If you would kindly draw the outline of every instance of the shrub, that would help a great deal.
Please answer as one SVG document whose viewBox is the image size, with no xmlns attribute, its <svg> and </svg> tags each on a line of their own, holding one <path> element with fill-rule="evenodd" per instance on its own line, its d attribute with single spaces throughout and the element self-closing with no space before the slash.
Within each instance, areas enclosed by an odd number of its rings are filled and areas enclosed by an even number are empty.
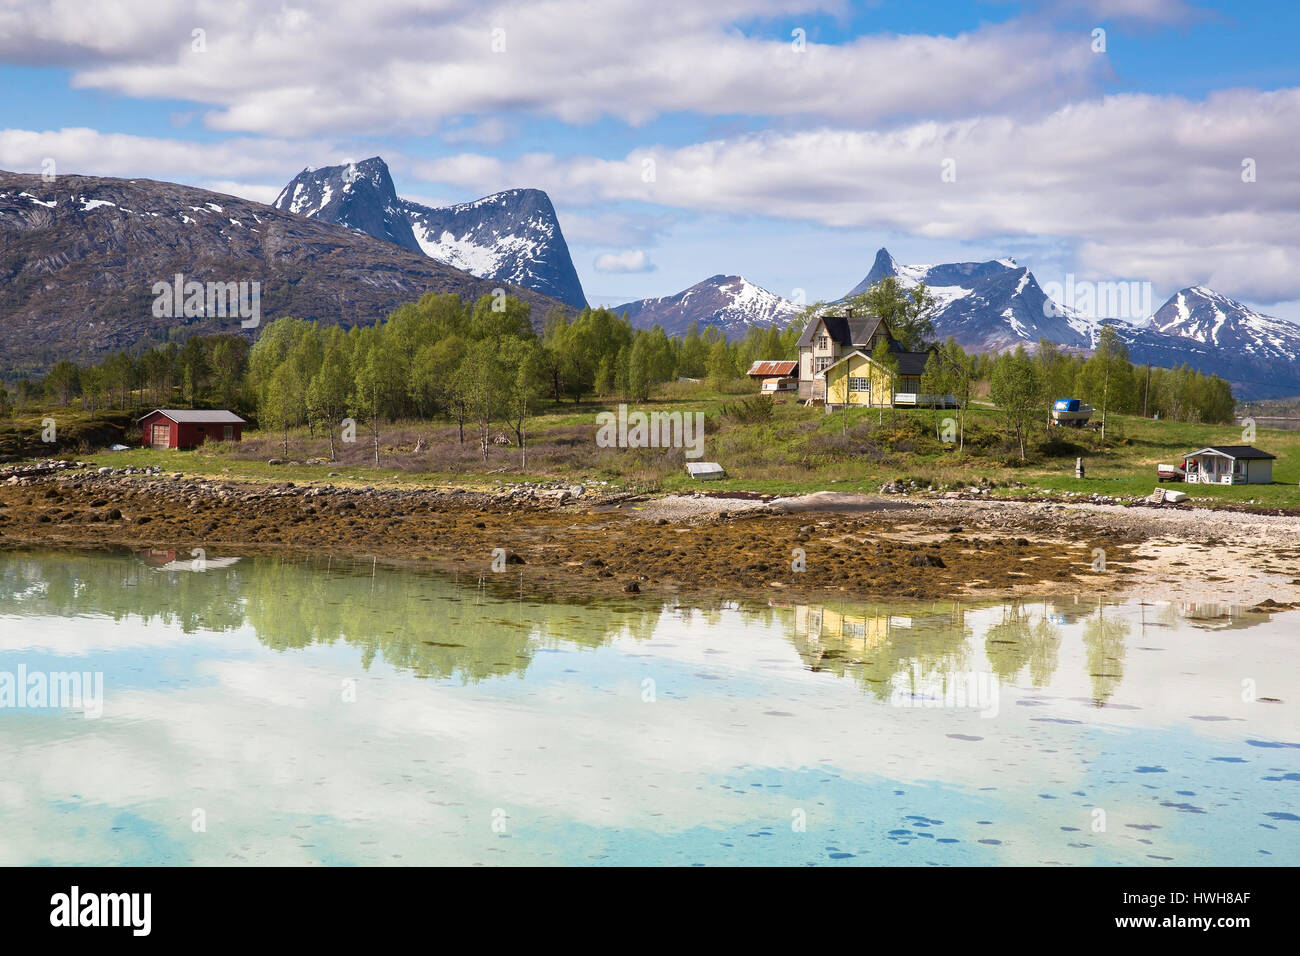
<svg viewBox="0 0 1300 956">
<path fill-rule="evenodd" d="M 730 403 L 724 403 L 721 407 L 721 415 L 729 421 L 744 424 L 750 424 L 769 421 L 772 417 L 775 404 L 774 397 L 767 395 L 757 395 L 741 401 Z"/>
</svg>

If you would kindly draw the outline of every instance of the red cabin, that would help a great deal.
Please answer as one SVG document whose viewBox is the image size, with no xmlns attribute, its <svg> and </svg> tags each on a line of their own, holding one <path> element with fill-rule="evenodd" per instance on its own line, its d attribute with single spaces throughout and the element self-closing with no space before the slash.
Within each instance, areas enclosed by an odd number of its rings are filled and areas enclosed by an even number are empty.
<svg viewBox="0 0 1300 956">
<path fill-rule="evenodd" d="M 207 441 L 240 441 L 245 420 L 228 410 L 192 410 L 158 409 L 139 419 L 143 446 L 159 449 L 191 449 Z"/>
</svg>

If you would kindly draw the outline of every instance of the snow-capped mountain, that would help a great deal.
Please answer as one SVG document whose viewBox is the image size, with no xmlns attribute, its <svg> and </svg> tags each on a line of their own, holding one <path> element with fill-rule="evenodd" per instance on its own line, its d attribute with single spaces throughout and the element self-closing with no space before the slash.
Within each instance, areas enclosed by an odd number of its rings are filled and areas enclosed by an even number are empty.
<svg viewBox="0 0 1300 956">
<path fill-rule="evenodd" d="M 400 201 L 419 248 L 428 256 L 480 277 L 518 284 L 583 309 L 587 303 L 551 201 L 545 191 L 521 188 L 500 192 L 472 202 L 436 208 L 405 200 Z"/>
<path fill-rule="evenodd" d="M 1262 314 L 1222 294 L 1199 285 L 1178 291 L 1148 321 L 1147 326 L 1164 334 L 1182 337 L 1254 358 L 1293 361 L 1300 355 L 1300 326 L 1282 319 Z"/>
<path fill-rule="evenodd" d="M 1232 383 L 1236 396 L 1246 398 L 1283 397 L 1300 394 L 1300 326 L 1256 311 L 1216 291 L 1196 285 L 1175 293 L 1145 322 L 1138 326 L 1112 323 L 1126 345 L 1131 362 L 1167 367 L 1185 364 L 1204 373 L 1216 374 Z"/>
<path fill-rule="evenodd" d="M 181 273 L 186 281 L 258 285 L 261 327 L 284 314 L 343 327 L 373 324 L 401 305 L 432 291 L 477 299 L 505 283 L 483 279 L 371 235 L 248 200 L 173 183 L 63 174 L 48 183 L 40 175 L 0 172 L 0 377 L 42 374 L 61 359 L 95 363 L 111 353 L 174 340 L 175 332 L 258 334 L 237 320 L 157 308 L 155 283 L 170 283 Z M 509 293 L 529 302 L 536 317 L 562 305 L 557 300 L 511 284 Z"/>
<path fill-rule="evenodd" d="M 846 297 L 856 295 L 886 276 L 894 275 L 906 289 L 923 281 L 938 302 L 933 322 L 939 339 L 951 336 L 967 350 L 1002 351 L 1024 344 L 1031 352 L 1041 338 L 1071 349 L 1091 350 L 1103 325 L 1115 328 L 1134 363 L 1168 368 L 1183 365 L 1226 379 L 1240 398 L 1282 397 L 1300 394 L 1300 326 L 1256 311 L 1213 290 L 1198 286 L 1177 292 L 1147 320 L 1137 325 L 1113 319 L 1098 320 L 1050 299 L 1029 270 L 1011 259 L 935 265 L 902 265 L 881 248 L 868 275 Z"/>
<path fill-rule="evenodd" d="M 933 318 L 936 334 L 941 340 L 951 336 L 965 348 L 983 351 L 1002 351 L 1022 344 L 1032 347 L 1043 337 L 1068 347 L 1089 348 L 1095 323 L 1090 317 L 1050 300 L 1029 269 L 1008 258 L 987 261 L 928 265 L 906 265 L 898 263 L 884 248 L 879 249 L 869 274 L 844 297 L 857 295 L 885 277 L 894 275 L 905 289 L 923 282 L 938 302 Z"/>
<path fill-rule="evenodd" d="M 511 189 L 471 202 L 436 209 L 398 197 L 386 164 L 380 157 L 373 157 L 358 163 L 304 170 L 288 184 L 273 204 L 279 209 L 347 226 L 415 251 L 482 278 L 524 286 L 582 309 L 587 302 L 551 201 L 545 192 L 533 189 Z"/>
<path fill-rule="evenodd" d="M 272 205 L 281 210 L 346 226 L 414 251 L 421 251 L 399 200 L 386 164 L 377 157 L 359 163 L 304 170 L 284 188 Z"/>
<path fill-rule="evenodd" d="M 750 327 L 776 325 L 782 328 L 803 311 L 800 306 L 752 283 L 740 276 L 714 275 L 674 295 L 637 300 L 614 307 L 613 312 L 626 314 L 635 328 L 650 328 L 658 323 L 669 335 L 683 335 L 692 323 L 698 323 L 702 330 L 709 325 L 721 329 L 728 339 L 743 337 Z"/>
</svg>

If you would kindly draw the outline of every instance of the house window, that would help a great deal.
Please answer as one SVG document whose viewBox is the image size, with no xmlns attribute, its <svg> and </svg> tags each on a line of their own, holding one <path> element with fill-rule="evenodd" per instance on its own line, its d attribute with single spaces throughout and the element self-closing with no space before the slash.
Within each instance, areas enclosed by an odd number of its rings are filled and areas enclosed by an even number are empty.
<svg viewBox="0 0 1300 956">
<path fill-rule="evenodd" d="M 831 364 L 831 357 L 818 357 L 814 359 L 814 373 L 819 373 L 828 368 Z"/>
<path fill-rule="evenodd" d="M 829 349 L 829 337 L 824 333 L 818 336 L 817 345 L 818 349 L 823 351 Z"/>
<path fill-rule="evenodd" d="M 849 382 L 849 388 L 850 392 L 870 392 L 870 381 L 865 377 L 850 377 Z"/>
<path fill-rule="evenodd" d="M 234 429 L 232 425 L 223 426 L 223 440 L 233 440 L 234 434 Z"/>
</svg>

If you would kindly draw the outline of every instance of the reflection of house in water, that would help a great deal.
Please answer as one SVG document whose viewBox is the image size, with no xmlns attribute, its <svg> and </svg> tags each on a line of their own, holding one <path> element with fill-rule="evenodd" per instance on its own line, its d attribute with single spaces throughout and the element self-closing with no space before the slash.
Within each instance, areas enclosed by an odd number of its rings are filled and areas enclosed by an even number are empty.
<svg viewBox="0 0 1300 956">
<path fill-rule="evenodd" d="M 172 549 L 163 550 L 152 548 L 138 554 L 139 559 L 157 571 L 214 571 L 222 567 L 228 567 L 239 561 L 239 557 L 209 558 L 195 551 L 179 551 Z"/>
<path fill-rule="evenodd" d="M 892 614 L 877 606 L 830 607 L 815 605 L 795 605 L 792 643 L 809 670 L 849 677 L 881 696 L 888 696 L 892 675 L 910 668 L 915 659 L 928 666 L 958 666 L 965 659 L 967 632 L 962 605 L 953 603 L 937 603 L 932 606 L 914 609 L 910 615 Z"/>
<path fill-rule="evenodd" d="M 1267 617 L 1266 613 L 1245 608 L 1239 605 L 1210 602 L 1180 601 L 1177 606 L 1179 612 L 1186 621 L 1193 626 L 1204 629 L 1221 630 L 1246 628 L 1259 623 L 1262 617 Z"/>
<path fill-rule="evenodd" d="M 891 618 L 880 614 L 870 614 L 865 611 L 848 613 L 819 606 L 795 605 L 795 622 L 797 632 L 815 644 L 821 644 L 829 640 L 851 644 L 861 651 L 877 646 L 888 638 Z"/>
<path fill-rule="evenodd" d="M 148 549 L 137 553 L 137 557 L 144 563 L 157 570 L 170 571 L 200 571 L 220 569 L 232 566 L 240 560 L 238 556 L 216 557 L 207 557 L 196 549 L 188 552 L 171 549 Z"/>
</svg>

